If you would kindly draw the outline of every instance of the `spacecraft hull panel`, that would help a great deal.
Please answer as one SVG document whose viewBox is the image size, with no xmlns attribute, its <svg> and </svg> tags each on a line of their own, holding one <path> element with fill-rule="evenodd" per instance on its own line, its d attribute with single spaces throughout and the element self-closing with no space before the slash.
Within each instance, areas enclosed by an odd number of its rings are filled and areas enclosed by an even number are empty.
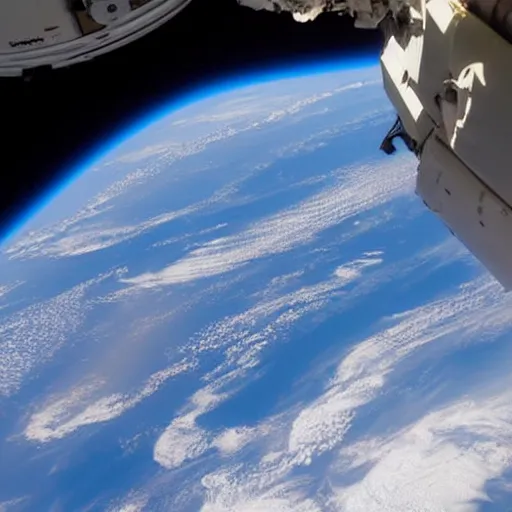
<svg viewBox="0 0 512 512">
<path fill-rule="evenodd" d="M 436 136 L 432 135 L 425 144 L 418 171 L 417 191 L 429 208 L 435 212 L 459 239 L 491 272 L 507 291 L 512 289 L 512 218 L 512 210 L 465 166 Z"/>
<path fill-rule="evenodd" d="M 31 47 L 39 48 L 69 41 L 82 36 L 76 20 L 72 13 L 63 6 L 63 0 L 19 0 L 14 2 L 6 1 L 0 2 L 0 53 L 7 53 L 12 54 Z"/>
<path fill-rule="evenodd" d="M 427 137 L 434 127 L 431 117 L 427 116 L 423 105 L 410 78 L 407 64 L 410 62 L 407 53 L 393 37 L 388 42 L 381 55 L 381 67 L 383 79 L 383 83 L 386 93 L 397 110 L 400 114 L 401 121 L 407 132 L 413 139 L 421 144 Z"/>
<path fill-rule="evenodd" d="M 454 126 L 447 127 L 447 137 L 453 150 L 477 176 L 481 179 L 510 206 L 512 206 L 512 46 L 482 21 L 472 14 L 460 15 L 451 41 L 450 64 L 450 72 L 457 92 L 456 121 Z"/>
<path fill-rule="evenodd" d="M 179 13 L 192 0 L 150 0 L 117 21 L 94 32 L 74 39 L 50 45 L 39 45 L 36 40 L 33 44 L 27 45 L 15 52 L 5 52 L 0 46 L 0 75 L 7 76 L 19 76 L 27 69 L 48 66 L 55 68 L 68 66 L 91 59 L 125 45 L 134 40 L 155 29 Z M 9 4 L 18 0 L 9 0 Z M 26 36 L 30 39 L 30 35 Z"/>
</svg>

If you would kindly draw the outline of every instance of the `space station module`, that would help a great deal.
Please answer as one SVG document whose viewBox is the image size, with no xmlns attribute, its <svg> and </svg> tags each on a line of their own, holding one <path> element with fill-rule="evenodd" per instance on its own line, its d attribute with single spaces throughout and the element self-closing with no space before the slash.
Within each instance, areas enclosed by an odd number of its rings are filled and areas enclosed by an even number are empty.
<svg viewBox="0 0 512 512">
<path fill-rule="evenodd" d="M 35 73 L 68 66 L 93 59 L 98 56 L 116 49 L 133 41 L 154 30 L 172 18 L 189 4 L 191 0 L 1 0 L 0 5 L 0 76 L 18 76 L 24 74 L 30 76 Z"/>
</svg>

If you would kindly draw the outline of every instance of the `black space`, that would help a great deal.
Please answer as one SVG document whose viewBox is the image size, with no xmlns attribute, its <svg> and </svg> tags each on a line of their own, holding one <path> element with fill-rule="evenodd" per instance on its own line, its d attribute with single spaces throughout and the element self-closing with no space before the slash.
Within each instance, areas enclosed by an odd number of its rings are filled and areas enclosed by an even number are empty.
<svg viewBox="0 0 512 512">
<path fill-rule="evenodd" d="M 229 75 L 292 64 L 305 64 L 319 59 L 377 53 L 380 45 L 380 34 L 376 31 L 355 30 L 351 18 L 326 13 L 313 22 L 302 24 L 295 22 L 288 13 L 276 14 L 239 7 L 234 0 L 193 0 L 188 7 L 164 26 L 134 43 L 90 62 L 45 74 L 30 81 L 14 78 L 0 80 L 0 120 L 3 126 L 0 198 L 0 239 L 24 209 L 103 139 L 110 137 L 128 122 L 160 103 L 206 82 Z"/>
</svg>

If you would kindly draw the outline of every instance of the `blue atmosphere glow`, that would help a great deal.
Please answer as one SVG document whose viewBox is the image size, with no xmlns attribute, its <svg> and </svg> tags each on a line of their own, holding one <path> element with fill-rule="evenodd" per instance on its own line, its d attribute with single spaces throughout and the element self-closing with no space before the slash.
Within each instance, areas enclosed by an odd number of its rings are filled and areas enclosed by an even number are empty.
<svg viewBox="0 0 512 512">
<path fill-rule="evenodd" d="M 113 136 L 103 144 L 98 145 L 93 149 L 56 185 L 42 192 L 40 196 L 13 222 L 0 233 L 0 246 L 5 244 L 21 231 L 25 224 L 48 205 L 79 177 L 121 144 L 134 137 L 154 123 L 190 105 L 214 96 L 247 87 L 270 82 L 320 74 L 325 74 L 339 71 L 361 69 L 376 65 L 378 61 L 375 55 L 359 56 L 325 59 L 314 64 L 309 63 L 303 66 L 296 66 L 272 68 L 262 71 L 222 77 L 212 83 L 201 86 L 191 90 L 178 98 L 174 98 L 135 120 L 128 123 L 126 128 Z"/>
</svg>

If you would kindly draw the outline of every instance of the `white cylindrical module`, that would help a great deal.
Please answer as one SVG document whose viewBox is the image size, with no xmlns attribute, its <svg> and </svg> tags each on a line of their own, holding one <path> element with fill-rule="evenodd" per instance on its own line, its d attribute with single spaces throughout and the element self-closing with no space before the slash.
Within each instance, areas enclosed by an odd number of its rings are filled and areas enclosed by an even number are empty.
<svg viewBox="0 0 512 512">
<path fill-rule="evenodd" d="M 0 0 L 0 76 L 18 76 L 40 68 L 56 68 L 65 67 L 89 60 L 125 45 L 152 31 L 175 16 L 189 4 L 191 0 L 133 0 L 133 9 L 130 0 Z"/>
</svg>

